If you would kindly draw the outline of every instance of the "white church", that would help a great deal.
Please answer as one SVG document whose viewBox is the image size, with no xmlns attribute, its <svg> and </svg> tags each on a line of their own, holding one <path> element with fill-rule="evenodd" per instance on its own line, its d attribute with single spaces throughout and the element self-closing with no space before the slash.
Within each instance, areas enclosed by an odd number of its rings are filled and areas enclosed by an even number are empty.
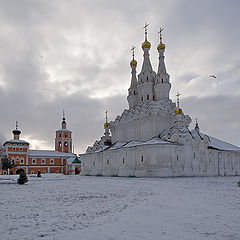
<svg viewBox="0 0 240 240">
<path fill-rule="evenodd" d="M 202 133 L 201 133 L 197 122 L 194 130 L 190 130 L 189 125 L 192 121 L 189 115 L 185 115 L 179 104 L 179 94 L 177 94 L 178 99 L 176 104 L 169 97 L 169 93 L 171 88 L 170 77 L 166 70 L 164 59 L 165 46 L 162 41 L 162 29 L 160 29 L 160 43 L 157 47 L 159 55 L 159 63 L 157 72 L 153 71 L 149 56 L 149 52 L 151 45 L 147 38 L 147 25 L 145 25 L 145 40 L 142 45 L 144 59 L 141 71 L 137 76 L 136 70 L 137 62 L 134 58 L 134 47 L 133 50 L 133 58 L 130 63 L 131 69 L 131 82 L 127 98 L 129 106 L 128 110 L 124 110 L 121 115 L 116 117 L 115 121 L 108 122 L 106 112 L 106 121 L 104 125 L 105 132 L 99 141 L 96 141 L 92 146 L 87 148 L 86 153 L 80 155 L 82 163 L 81 175 L 108 176 L 145 177 L 166 177 L 189 176 L 232 176 L 240 174 L 240 147 L 235 146 Z"/>
</svg>

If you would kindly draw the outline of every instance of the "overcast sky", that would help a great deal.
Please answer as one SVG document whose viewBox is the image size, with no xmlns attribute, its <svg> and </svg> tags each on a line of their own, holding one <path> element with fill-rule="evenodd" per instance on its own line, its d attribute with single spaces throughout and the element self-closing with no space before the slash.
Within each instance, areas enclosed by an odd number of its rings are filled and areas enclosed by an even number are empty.
<svg viewBox="0 0 240 240">
<path fill-rule="evenodd" d="M 175 95 L 178 90 L 181 94 L 180 103 L 183 111 L 193 119 L 198 118 L 201 131 L 240 146 L 240 52 L 239 48 L 240 30 L 240 0 L 234 0 L 200 0 L 136 1 L 93 0 L 89 1 L 73 0 L 0 0 L 0 129 L 0 141 L 13 138 L 11 132 L 15 127 L 15 121 L 19 120 L 19 128 L 22 132 L 21 138 L 30 142 L 32 149 L 54 149 L 55 130 L 60 128 L 63 108 L 65 109 L 67 126 L 73 133 L 73 143 L 77 153 L 83 152 L 91 144 L 103 135 L 104 112 L 108 108 L 110 120 L 114 120 L 127 106 L 127 90 L 130 84 L 130 74 L 131 46 L 136 45 L 136 59 L 138 63 L 138 74 L 141 68 L 143 52 L 141 46 L 144 39 L 143 27 L 145 22 L 149 23 L 149 40 L 152 45 L 149 56 L 156 72 L 158 63 L 156 46 L 159 40 L 157 33 L 160 27 L 164 28 L 163 40 L 166 45 L 165 57 L 166 65 L 172 85 L 170 96 L 175 102 Z M 217 75 L 216 79 L 208 77 L 213 74 Z"/>
</svg>

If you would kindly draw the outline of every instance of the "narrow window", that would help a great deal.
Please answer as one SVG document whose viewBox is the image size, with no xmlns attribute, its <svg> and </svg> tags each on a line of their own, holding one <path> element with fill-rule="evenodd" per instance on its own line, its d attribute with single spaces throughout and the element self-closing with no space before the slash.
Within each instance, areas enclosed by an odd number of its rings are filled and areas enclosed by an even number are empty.
<svg viewBox="0 0 240 240">
<path fill-rule="evenodd" d="M 148 75 L 147 77 L 147 82 L 148 80 Z"/>
<path fill-rule="evenodd" d="M 136 92 L 134 90 L 134 95 L 136 95 Z"/>
<path fill-rule="evenodd" d="M 195 155 L 195 151 L 194 154 L 194 159 L 196 156 Z"/>
<path fill-rule="evenodd" d="M 163 77 L 162 79 L 162 84 L 163 82 Z"/>
<path fill-rule="evenodd" d="M 36 164 L 36 159 L 32 159 L 32 164 Z"/>
<path fill-rule="evenodd" d="M 67 138 L 67 135 L 65 135 L 65 138 Z"/>
<path fill-rule="evenodd" d="M 20 164 L 24 164 L 24 159 L 22 157 L 20 160 Z"/>
<path fill-rule="evenodd" d="M 64 143 L 64 147 L 67 147 L 68 146 L 68 142 L 65 141 Z"/>
<path fill-rule="evenodd" d="M 141 156 L 141 160 L 143 163 L 144 159 L 143 156 Z"/>
<path fill-rule="evenodd" d="M 143 97 L 141 97 L 141 101 L 143 101 Z"/>
<path fill-rule="evenodd" d="M 125 159 L 123 157 L 123 165 L 125 163 Z"/>
<path fill-rule="evenodd" d="M 61 133 L 60 132 L 59 137 L 61 137 Z"/>
<path fill-rule="evenodd" d="M 147 95 L 147 100 L 149 100 L 149 95 Z"/>
<path fill-rule="evenodd" d="M 109 159 L 107 159 L 107 163 L 109 166 Z"/>
<path fill-rule="evenodd" d="M 59 143 L 59 147 L 63 146 L 62 145 L 60 141 Z"/>
<path fill-rule="evenodd" d="M 177 156 L 177 162 L 179 159 L 177 154 Z"/>
<path fill-rule="evenodd" d="M 44 164 L 45 164 L 45 159 L 41 159 L 41 163 Z"/>
<path fill-rule="evenodd" d="M 54 159 L 50 159 L 50 164 L 54 164 Z"/>
<path fill-rule="evenodd" d="M 153 100 L 155 100 L 155 95 L 153 95 Z"/>
<path fill-rule="evenodd" d="M 95 166 L 95 161 L 93 161 L 93 166 Z"/>
</svg>

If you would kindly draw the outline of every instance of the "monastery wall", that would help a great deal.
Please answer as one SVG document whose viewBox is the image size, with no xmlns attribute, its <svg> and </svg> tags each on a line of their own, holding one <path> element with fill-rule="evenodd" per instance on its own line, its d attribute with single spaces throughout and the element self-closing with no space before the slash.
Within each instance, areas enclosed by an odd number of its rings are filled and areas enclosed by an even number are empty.
<svg viewBox="0 0 240 240">
<path fill-rule="evenodd" d="M 83 164 L 81 172 L 82 175 L 94 175 L 111 176 L 144 177 L 175 177 L 184 176 L 188 177 L 193 176 L 232 176 L 239 175 L 240 171 L 240 153 L 231 151 L 223 151 L 211 149 L 207 149 L 206 154 L 204 156 L 199 152 L 192 150 L 192 146 L 182 145 L 164 144 L 162 145 L 152 145 L 113 150 L 106 150 L 102 152 L 83 154 L 81 157 Z"/>
</svg>

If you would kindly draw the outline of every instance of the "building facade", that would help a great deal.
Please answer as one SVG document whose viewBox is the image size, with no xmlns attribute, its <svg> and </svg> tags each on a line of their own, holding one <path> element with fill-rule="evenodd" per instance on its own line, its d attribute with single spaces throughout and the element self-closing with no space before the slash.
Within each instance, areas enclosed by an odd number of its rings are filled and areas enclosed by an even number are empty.
<svg viewBox="0 0 240 240">
<path fill-rule="evenodd" d="M 188 128 L 192 120 L 189 116 L 185 114 L 179 105 L 179 94 L 177 94 L 177 103 L 173 102 L 169 97 L 169 93 L 171 88 L 170 77 L 166 70 L 164 53 L 166 47 L 162 40 L 161 30 L 160 33 L 160 42 L 157 47 L 159 63 L 156 73 L 152 67 L 149 55 L 151 44 L 147 39 L 147 31 L 145 31 L 145 40 L 142 45 L 143 53 L 143 64 L 140 72 L 137 76 L 137 62 L 134 58 L 134 47 L 133 50 L 133 58 L 130 63 L 131 71 L 131 82 L 127 98 L 130 109 L 125 109 L 121 115 L 117 116 L 115 120 L 108 123 L 107 118 L 104 127 L 105 131 L 104 136 L 87 149 L 85 154 L 81 154 L 82 169 L 81 174 L 86 175 L 121 176 L 152 177 L 195 176 L 231 176 L 240 174 L 240 148 L 202 133 L 197 122 L 193 131 Z"/>
<path fill-rule="evenodd" d="M 15 164 L 14 168 L 10 169 L 10 174 L 19 174 L 22 170 L 28 174 L 37 174 L 38 171 L 43 174 L 46 173 L 56 173 L 69 174 L 68 159 L 71 158 L 76 158 L 75 154 L 72 153 L 72 138 L 71 136 L 72 132 L 66 128 L 66 122 L 65 117 L 63 114 L 62 124 L 62 128 L 56 131 L 55 146 L 55 150 L 29 150 L 30 143 L 20 139 L 21 132 L 16 123 L 16 129 L 12 131 L 13 135 L 13 139 L 7 141 L 3 144 L 4 152 L 11 161 Z M 6 174 L 9 172 L 6 170 L 2 170 L 2 174 Z M 80 167 L 79 165 L 77 173 L 81 172 L 80 171 Z"/>
</svg>

